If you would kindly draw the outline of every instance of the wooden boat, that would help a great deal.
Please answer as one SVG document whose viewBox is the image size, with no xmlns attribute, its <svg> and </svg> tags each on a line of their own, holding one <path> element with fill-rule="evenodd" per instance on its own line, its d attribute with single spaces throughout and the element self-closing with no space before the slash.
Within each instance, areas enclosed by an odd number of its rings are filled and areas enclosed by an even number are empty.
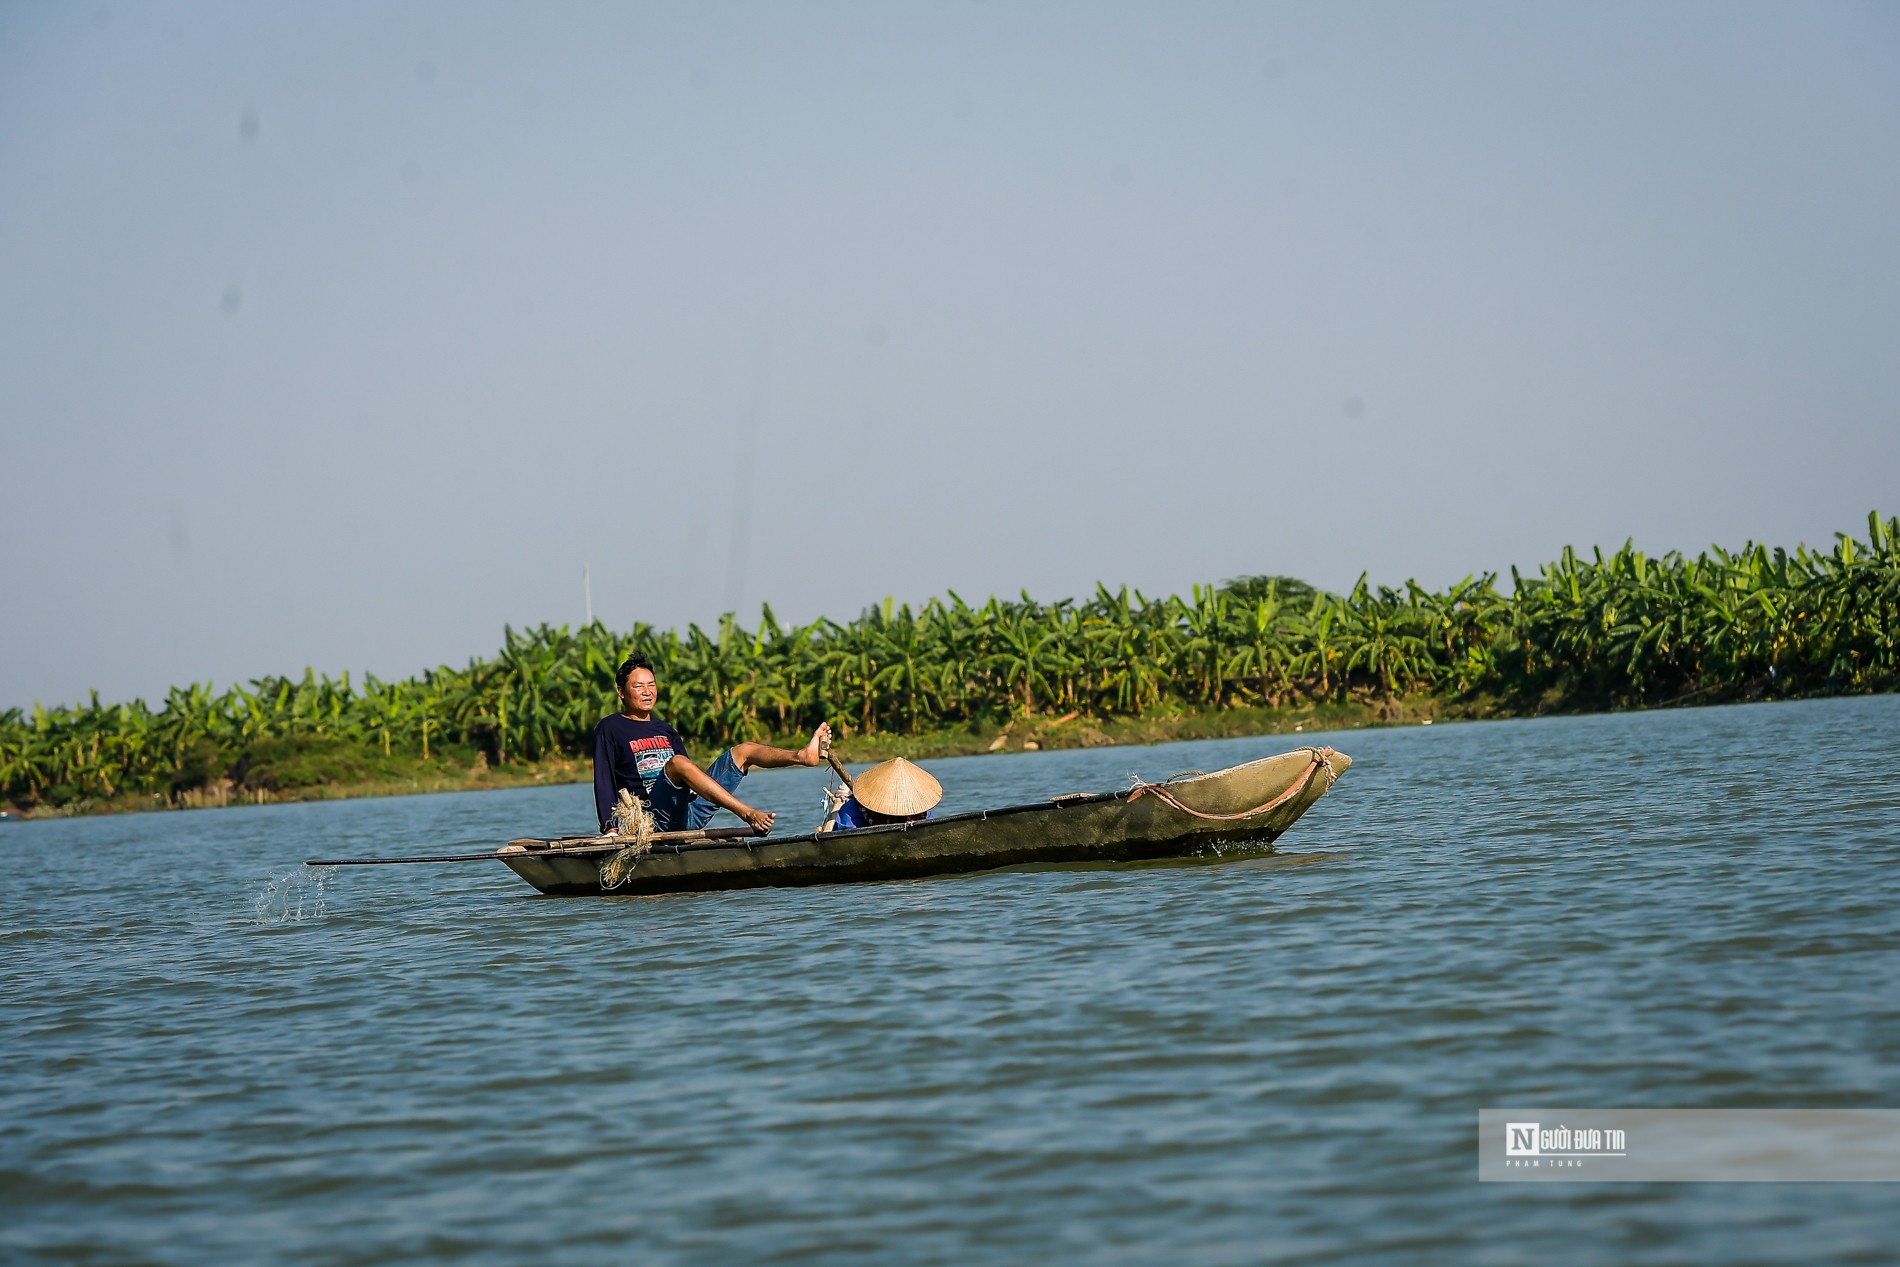
<svg viewBox="0 0 1900 1267">
<path fill-rule="evenodd" d="M 631 895 L 916 878 L 1025 864 L 1124 861 L 1214 853 L 1235 857 L 1270 853 L 1274 842 L 1330 788 L 1352 759 L 1329 748 L 1308 748 L 1209 773 L 1196 772 L 1111 793 L 1057 796 L 1048 801 L 914 822 L 778 838 L 753 836 L 740 830 L 656 841 L 645 851 L 626 856 L 629 841 L 614 837 L 513 840 L 494 855 L 535 888 L 553 895 Z M 608 887 L 602 873 L 615 874 L 621 883 Z"/>
</svg>

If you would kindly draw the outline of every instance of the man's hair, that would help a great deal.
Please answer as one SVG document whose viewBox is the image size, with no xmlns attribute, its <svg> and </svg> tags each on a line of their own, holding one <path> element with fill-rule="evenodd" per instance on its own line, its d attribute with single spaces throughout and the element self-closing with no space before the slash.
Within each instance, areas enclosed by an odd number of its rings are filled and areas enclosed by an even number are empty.
<svg viewBox="0 0 1900 1267">
<path fill-rule="evenodd" d="M 644 669 L 650 672 L 654 672 L 653 666 L 647 657 L 635 654 L 629 657 L 618 667 L 616 678 L 616 689 L 623 691 L 632 672 L 638 669 Z"/>
</svg>

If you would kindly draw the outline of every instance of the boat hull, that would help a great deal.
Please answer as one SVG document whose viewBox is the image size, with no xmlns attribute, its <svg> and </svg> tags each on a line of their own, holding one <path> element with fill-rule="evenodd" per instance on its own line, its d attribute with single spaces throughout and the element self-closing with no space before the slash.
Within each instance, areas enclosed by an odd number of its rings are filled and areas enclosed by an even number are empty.
<svg viewBox="0 0 1900 1267">
<path fill-rule="evenodd" d="M 612 842 L 555 848 L 555 842 L 516 840 L 498 851 L 497 857 L 537 890 L 550 895 L 635 895 L 906 879 L 1034 864 L 1132 861 L 1210 853 L 1262 853 L 1329 789 L 1351 759 L 1330 750 L 1306 749 L 1168 783 L 1157 793 L 1149 784 L 1118 793 L 1057 798 L 1052 801 L 910 823 L 818 834 L 661 846 L 638 857 L 620 885 L 608 891 L 601 881 L 601 864 L 621 847 Z"/>
</svg>

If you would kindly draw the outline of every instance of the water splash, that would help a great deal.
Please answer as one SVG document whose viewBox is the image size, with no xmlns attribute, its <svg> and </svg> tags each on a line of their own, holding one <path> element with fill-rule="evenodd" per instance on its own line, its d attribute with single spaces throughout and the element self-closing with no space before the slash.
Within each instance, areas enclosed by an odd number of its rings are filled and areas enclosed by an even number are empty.
<svg viewBox="0 0 1900 1267">
<path fill-rule="evenodd" d="M 302 922 L 322 918 L 327 910 L 325 884 L 337 868 L 306 865 L 268 882 L 254 899 L 255 925 L 274 925 Z"/>
</svg>

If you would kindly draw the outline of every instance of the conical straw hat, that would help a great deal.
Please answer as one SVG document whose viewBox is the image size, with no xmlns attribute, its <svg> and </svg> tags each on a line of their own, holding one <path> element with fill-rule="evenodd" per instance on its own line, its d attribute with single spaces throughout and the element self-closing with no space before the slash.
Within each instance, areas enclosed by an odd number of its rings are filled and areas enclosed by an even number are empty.
<svg viewBox="0 0 1900 1267">
<path fill-rule="evenodd" d="M 901 757 L 875 765 L 853 779 L 853 791 L 860 804 L 877 813 L 893 817 L 905 817 L 926 812 L 938 804 L 942 796 L 942 785 L 931 775 Z"/>
</svg>

